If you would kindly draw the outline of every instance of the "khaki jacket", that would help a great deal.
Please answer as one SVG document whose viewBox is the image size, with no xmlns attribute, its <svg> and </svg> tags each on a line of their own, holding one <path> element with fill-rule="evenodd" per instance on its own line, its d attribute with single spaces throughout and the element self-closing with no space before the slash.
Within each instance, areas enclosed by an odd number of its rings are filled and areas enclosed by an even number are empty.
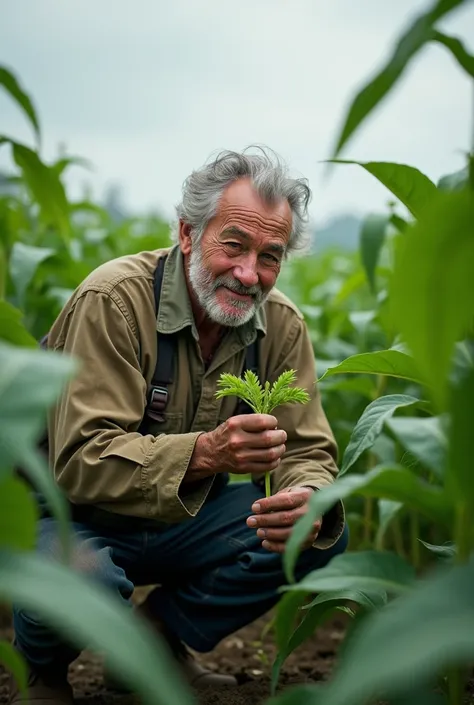
<svg viewBox="0 0 474 705">
<path fill-rule="evenodd" d="M 261 336 L 260 378 L 272 382 L 285 370 L 292 368 L 298 372 L 297 384 L 309 392 L 312 400 L 306 405 L 290 405 L 274 410 L 280 427 L 288 432 L 287 451 L 272 478 L 273 492 L 295 485 L 309 485 L 318 488 L 333 482 L 337 474 L 337 449 L 315 386 L 315 365 L 312 347 L 302 315 L 289 299 L 275 289 L 253 322 L 227 331 L 208 369 L 203 365 L 185 279 L 182 256 L 178 246 L 122 257 L 99 266 L 80 285 L 53 324 L 47 347 L 73 355 L 80 363 L 79 373 L 69 384 L 50 415 L 48 425 L 50 462 L 56 481 L 73 505 L 89 505 L 119 515 L 174 524 L 197 515 L 213 484 L 215 476 L 190 484 L 182 483 L 199 433 L 211 430 L 235 413 L 236 398 L 215 399 L 220 373 L 242 374 L 246 348 L 257 336 Z M 154 434 L 142 435 L 137 431 L 144 415 L 147 391 L 153 375 L 157 353 L 157 331 L 159 355 L 159 334 L 178 333 L 177 355 L 165 422 L 158 425 Z M 344 520 L 342 505 L 325 518 L 319 540 L 320 547 L 331 546 L 342 532 Z M 153 277 L 158 257 L 167 254 L 158 315 L 155 315 Z"/>
</svg>

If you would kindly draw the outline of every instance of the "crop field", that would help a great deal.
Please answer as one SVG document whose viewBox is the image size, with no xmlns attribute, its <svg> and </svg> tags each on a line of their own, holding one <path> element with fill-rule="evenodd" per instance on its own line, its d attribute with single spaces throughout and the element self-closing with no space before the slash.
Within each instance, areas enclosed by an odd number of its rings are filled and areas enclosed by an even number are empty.
<svg viewBox="0 0 474 705">
<path fill-rule="evenodd" d="M 170 245 L 169 225 L 156 215 L 118 219 L 93 200 L 72 201 L 64 185 L 64 174 L 82 159 L 68 156 L 46 164 L 40 152 L 0 133 L 0 148 L 10 154 L 11 174 L 0 186 L 0 663 L 0 705 L 6 702 L 6 669 L 24 679 L 24 666 L 10 647 L 9 606 L 13 600 L 38 613 L 86 651 L 70 668 L 77 702 L 83 705 L 127 705 L 136 699 L 104 688 L 102 655 L 128 680 L 141 703 L 170 705 L 375 705 L 460 705 L 474 702 L 472 668 L 474 661 L 474 487 L 472 453 L 474 391 L 474 146 L 466 145 L 466 168 L 435 183 L 413 165 L 383 162 L 344 163 L 341 151 L 370 113 L 393 88 L 413 57 L 429 42 L 441 43 L 460 70 L 474 80 L 474 58 L 458 39 L 438 31 L 438 23 L 464 1 L 437 0 L 401 35 L 385 65 L 357 94 L 348 110 L 328 169 L 354 169 L 354 178 L 378 180 L 387 189 L 387 212 L 366 214 L 356 252 L 334 249 L 293 257 L 284 264 L 278 286 L 301 308 L 310 329 L 323 405 L 338 443 L 340 475 L 333 485 L 313 494 L 308 514 L 297 523 L 283 557 L 287 581 L 279 605 L 268 615 L 223 641 L 212 653 L 197 657 L 214 668 L 237 675 L 239 687 L 233 691 L 193 693 L 181 680 L 161 643 L 67 565 L 69 522 L 65 506 L 36 447 L 46 413 L 76 369 L 73 361 L 38 349 L 38 342 L 75 288 L 98 265 L 115 257 Z M 294 577 L 295 562 L 311 523 L 342 499 L 351 533 L 348 551 L 297 583 Z M 39 560 L 33 551 L 37 508 L 26 484 L 13 471 L 21 466 L 32 484 L 41 489 L 61 525 L 65 560 L 60 564 Z M 0 86 L 24 112 L 39 146 L 42 127 L 33 92 L 12 70 L 0 67 Z"/>
</svg>

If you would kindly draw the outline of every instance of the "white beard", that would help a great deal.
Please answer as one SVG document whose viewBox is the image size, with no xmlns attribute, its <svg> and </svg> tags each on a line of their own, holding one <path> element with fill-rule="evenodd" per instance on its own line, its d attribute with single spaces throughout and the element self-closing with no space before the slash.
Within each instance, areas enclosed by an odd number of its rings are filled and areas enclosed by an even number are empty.
<svg viewBox="0 0 474 705">
<path fill-rule="evenodd" d="M 189 279 L 194 292 L 201 306 L 211 320 L 223 326 L 236 327 L 243 325 L 251 320 L 267 299 L 268 293 L 264 294 L 260 286 L 245 287 L 230 274 L 221 276 L 214 279 L 204 264 L 199 243 L 196 243 L 192 249 L 189 262 Z M 236 298 L 231 302 L 234 312 L 226 311 L 217 299 L 216 290 L 221 286 L 225 286 L 228 290 L 243 294 L 251 295 L 253 298 L 251 303 Z"/>
</svg>

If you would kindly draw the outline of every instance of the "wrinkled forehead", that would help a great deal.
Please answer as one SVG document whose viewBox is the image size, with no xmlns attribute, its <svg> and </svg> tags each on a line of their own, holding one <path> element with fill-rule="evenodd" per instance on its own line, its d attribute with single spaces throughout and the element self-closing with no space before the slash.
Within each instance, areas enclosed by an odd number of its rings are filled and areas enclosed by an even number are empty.
<svg viewBox="0 0 474 705">
<path fill-rule="evenodd" d="M 258 226 L 288 239 L 290 235 L 292 226 L 292 213 L 290 205 L 286 199 L 280 199 L 274 202 L 269 202 L 260 196 L 248 178 L 243 178 L 232 183 L 223 191 L 216 213 L 216 217 L 223 226 L 230 224 L 238 225 L 239 220 Z"/>
</svg>

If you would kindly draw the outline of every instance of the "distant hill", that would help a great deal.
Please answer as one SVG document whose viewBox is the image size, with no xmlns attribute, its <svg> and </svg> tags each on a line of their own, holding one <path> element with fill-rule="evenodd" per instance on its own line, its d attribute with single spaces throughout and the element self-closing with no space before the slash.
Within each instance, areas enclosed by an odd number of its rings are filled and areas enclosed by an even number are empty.
<svg viewBox="0 0 474 705">
<path fill-rule="evenodd" d="M 359 234 L 361 222 L 361 218 L 351 214 L 344 214 L 342 215 L 333 217 L 321 226 L 313 226 L 311 242 L 311 251 L 315 252 L 331 248 L 339 248 L 353 251 L 358 248 Z"/>
</svg>

